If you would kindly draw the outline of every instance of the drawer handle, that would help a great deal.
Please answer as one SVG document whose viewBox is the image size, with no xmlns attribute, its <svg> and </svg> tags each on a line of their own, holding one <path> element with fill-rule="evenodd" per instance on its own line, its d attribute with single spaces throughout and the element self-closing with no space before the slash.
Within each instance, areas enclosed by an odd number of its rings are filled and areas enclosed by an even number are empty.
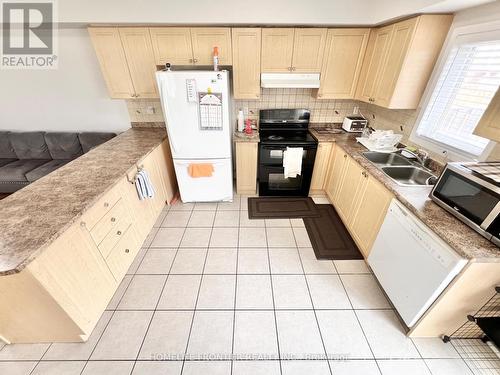
<svg viewBox="0 0 500 375">
<path fill-rule="evenodd" d="M 123 233 L 121 231 L 117 231 L 117 235 L 121 235 Z"/>
<path fill-rule="evenodd" d="M 125 249 L 125 253 L 129 253 L 131 251 L 129 249 Z"/>
<path fill-rule="evenodd" d="M 111 222 L 115 222 L 116 220 L 116 218 L 112 217 L 111 220 Z"/>
<path fill-rule="evenodd" d="M 347 158 L 347 154 L 343 154 L 345 155 L 342 157 Z"/>
</svg>

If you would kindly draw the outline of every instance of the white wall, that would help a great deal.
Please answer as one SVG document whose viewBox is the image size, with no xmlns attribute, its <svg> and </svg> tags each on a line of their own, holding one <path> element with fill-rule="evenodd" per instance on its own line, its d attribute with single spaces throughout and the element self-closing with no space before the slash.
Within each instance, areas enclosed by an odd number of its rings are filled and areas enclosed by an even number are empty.
<svg viewBox="0 0 500 375">
<path fill-rule="evenodd" d="M 21 131 L 38 130 L 101 131 L 122 131 L 130 127 L 130 121 L 125 102 L 121 100 L 110 100 L 100 69 L 86 29 L 59 29 L 59 66 L 57 70 L 0 70 L 0 129 Z"/>
</svg>

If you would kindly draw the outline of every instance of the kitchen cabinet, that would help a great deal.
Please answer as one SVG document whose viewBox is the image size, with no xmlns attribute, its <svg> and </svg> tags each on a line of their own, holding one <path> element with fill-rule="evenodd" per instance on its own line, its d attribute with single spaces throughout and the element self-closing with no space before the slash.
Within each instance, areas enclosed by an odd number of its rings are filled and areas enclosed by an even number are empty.
<svg viewBox="0 0 500 375">
<path fill-rule="evenodd" d="M 283 72 L 319 73 L 321 69 L 326 39 L 327 30 L 323 28 L 267 28 L 262 30 L 262 59 L 261 66 L 262 72 L 266 72 L 270 73 Z"/>
<path fill-rule="evenodd" d="M 331 153 L 333 148 L 333 142 L 319 142 L 315 158 L 314 167 L 311 182 L 309 194 L 311 195 L 324 193 L 324 188 L 330 160 Z"/>
<path fill-rule="evenodd" d="M 356 93 L 357 99 L 384 107 L 398 109 L 413 109 L 417 107 L 433 68 L 438 57 L 452 21 L 453 15 L 422 15 L 379 28 L 375 29 L 370 37 Z"/>
<path fill-rule="evenodd" d="M 147 28 L 124 28 L 90 27 L 89 32 L 111 98 L 127 99 L 146 98 L 158 98 L 155 76 L 156 68 L 154 61 L 149 33 Z"/>
<path fill-rule="evenodd" d="M 323 62 L 321 70 L 321 81 L 319 90 L 317 90 L 317 99 L 352 99 L 355 97 L 356 89 L 370 33 L 370 29 L 364 28 L 357 29 L 329 29 L 326 40 L 325 56 Z"/>
<path fill-rule="evenodd" d="M 233 91 L 235 99 L 256 99 L 260 98 L 260 79 L 261 47 L 261 28 L 232 28 L 232 50 L 233 56 L 232 60 L 233 66 Z"/>
<path fill-rule="evenodd" d="M 345 151 L 337 145 L 333 145 L 333 147 L 329 164 L 329 171 L 326 182 L 325 191 L 328 197 L 333 204 L 336 205 L 338 192 L 345 171 L 345 167 L 348 159 L 347 153 L 343 152 Z"/>
<path fill-rule="evenodd" d="M 364 171 L 355 160 L 348 156 L 345 166 L 345 171 L 341 180 L 337 195 L 337 199 L 336 208 L 338 213 L 346 225 L 350 223 L 353 217 L 355 204 L 356 202 L 358 191 L 365 182 L 364 177 Z"/>
<path fill-rule="evenodd" d="M 219 65 L 231 65 L 232 61 L 231 42 L 231 29 L 227 28 L 209 27 L 205 28 L 201 27 L 197 28 L 177 27 L 157 27 L 153 28 L 149 28 L 155 59 L 156 65 L 164 65 L 167 63 L 174 65 L 213 65 L 213 49 L 216 45 L 219 50 Z"/>
<path fill-rule="evenodd" d="M 499 88 L 487 108 L 480 120 L 473 133 L 479 136 L 484 137 L 497 142 L 500 142 L 500 88 Z"/>
<path fill-rule="evenodd" d="M 236 174 L 237 194 L 246 194 L 251 195 L 256 194 L 257 188 L 257 180 L 258 146 L 258 142 L 236 142 Z"/>
</svg>

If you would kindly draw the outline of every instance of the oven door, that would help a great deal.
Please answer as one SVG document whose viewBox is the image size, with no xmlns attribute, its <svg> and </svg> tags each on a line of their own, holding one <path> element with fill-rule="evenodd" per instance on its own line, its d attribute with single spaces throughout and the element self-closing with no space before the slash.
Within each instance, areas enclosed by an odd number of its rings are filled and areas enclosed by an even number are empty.
<svg viewBox="0 0 500 375">
<path fill-rule="evenodd" d="M 259 196 L 308 196 L 316 152 L 317 145 L 265 145 L 261 144 L 259 148 Z M 304 147 L 302 162 L 302 173 L 294 178 L 285 178 L 283 164 L 283 152 L 288 147 Z"/>
</svg>

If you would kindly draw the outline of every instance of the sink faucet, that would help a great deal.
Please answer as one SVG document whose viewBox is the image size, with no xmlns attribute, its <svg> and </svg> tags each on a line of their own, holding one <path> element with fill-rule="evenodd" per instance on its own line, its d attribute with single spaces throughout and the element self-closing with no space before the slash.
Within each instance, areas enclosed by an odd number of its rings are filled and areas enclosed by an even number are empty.
<svg viewBox="0 0 500 375">
<path fill-rule="evenodd" d="M 399 153 L 405 152 L 415 157 L 419 164 L 427 169 L 428 165 L 429 161 L 430 161 L 429 154 L 426 150 L 419 150 L 416 152 L 411 151 L 407 149 L 402 149 L 398 151 L 400 152 Z M 424 154 L 421 157 L 420 154 Z"/>
</svg>

